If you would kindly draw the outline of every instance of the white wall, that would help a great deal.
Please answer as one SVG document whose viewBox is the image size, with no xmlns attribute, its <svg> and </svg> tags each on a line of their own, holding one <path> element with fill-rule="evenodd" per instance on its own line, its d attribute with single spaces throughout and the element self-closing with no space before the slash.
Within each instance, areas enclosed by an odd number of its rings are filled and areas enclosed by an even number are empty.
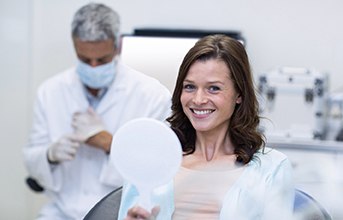
<svg viewBox="0 0 343 220">
<path fill-rule="evenodd" d="M 342 85 L 343 79 L 343 62 L 339 62 L 343 54 L 343 31 L 341 27 L 343 22 L 343 2 L 339 0 L 292 0 L 284 1 L 262 0 L 246 0 L 242 1 L 224 0 L 217 0 L 213 2 L 206 0 L 176 0 L 172 1 L 162 0 L 109 0 L 103 1 L 114 8 L 120 13 L 122 20 L 122 31 L 130 34 L 135 27 L 194 28 L 207 29 L 240 30 L 247 41 L 247 49 L 256 74 L 276 66 L 290 66 L 314 68 L 331 73 L 331 88 L 336 89 Z M 67 1 L 67 0 L 54 1 L 34 0 L 34 7 L 33 37 L 34 49 L 34 69 L 37 82 L 73 63 L 75 58 L 70 38 L 70 21 L 75 10 L 88 1 L 82 0 Z"/>
<path fill-rule="evenodd" d="M 1 0 L 0 5 L 0 64 L 1 68 L 0 93 L 0 147 L 1 151 L 0 158 L 0 219 L 12 219 L 17 220 L 26 218 L 27 203 L 25 196 L 27 192 L 24 183 L 24 176 L 25 170 L 22 163 L 21 149 L 25 142 L 27 134 L 29 115 L 27 114 L 29 84 L 28 82 L 30 65 L 29 60 L 29 21 L 29 6 L 28 2 L 20 2 L 21 7 L 18 7 L 18 1 L 5 0 Z"/>
<path fill-rule="evenodd" d="M 336 90 L 343 86 L 343 23 L 343 2 L 339 0 L 290 0 L 286 1 L 264 0 L 246 0 L 242 1 L 232 0 L 218 0 L 214 1 L 202 0 L 176 0 L 172 1 L 162 0 L 109 0 L 100 2 L 106 3 L 118 11 L 122 19 L 122 31 L 130 34 L 135 27 L 189 28 L 208 29 L 240 30 L 247 41 L 247 48 L 255 74 L 269 69 L 276 66 L 295 66 L 313 68 L 330 73 L 331 90 Z M 32 219 L 36 211 L 37 196 L 28 191 L 24 183 L 26 172 L 22 163 L 21 149 L 26 141 L 31 118 L 33 96 L 37 87 L 44 79 L 73 64 L 76 59 L 70 37 L 70 23 L 74 12 L 82 5 L 90 1 L 82 0 L 60 0 L 56 1 L 36 0 L 0 0 L 0 62 L 2 69 L 0 84 L 0 101 L 1 105 L 0 116 L 0 141 L 2 150 L 0 164 L 1 178 L 0 197 L 0 219 Z"/>
</svg>

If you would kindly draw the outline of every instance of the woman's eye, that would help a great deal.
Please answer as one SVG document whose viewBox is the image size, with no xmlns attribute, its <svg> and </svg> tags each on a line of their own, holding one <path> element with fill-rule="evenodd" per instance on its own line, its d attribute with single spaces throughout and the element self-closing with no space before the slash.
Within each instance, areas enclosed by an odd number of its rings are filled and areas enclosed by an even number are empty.
<svg viewBox="0 0 343 220">
<path fill-rule="evenodd" d="M 216 92 L 220 90 L 221 89 L 217 86 L 210 86 L 209 89 L 210 92 Z"/>
<path fill-rule="evenodd" d="M 190 84 L 185 84 L 183 87 L 185 90 L 190 91 L 195 89 L 195 86 Z"/>
</svg>

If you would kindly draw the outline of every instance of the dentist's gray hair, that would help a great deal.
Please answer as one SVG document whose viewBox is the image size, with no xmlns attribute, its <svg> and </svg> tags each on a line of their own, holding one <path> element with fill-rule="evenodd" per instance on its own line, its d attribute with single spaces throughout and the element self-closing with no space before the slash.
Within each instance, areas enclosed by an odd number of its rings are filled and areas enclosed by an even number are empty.
<svg viewBox="0 0 343 220">
<path fill-rule="evenodd" d="M 93 3 L 89 3 L 78 10 L 75 14 L 72 23 L 72 37 L 80 39 L 82 41 L 101 41 L 110 39 L 114 39 L 115 45 L 118 45 L 119 39 L 120 20 L 119 15 L 115 11 L 103 4 Z"/>
</svg>

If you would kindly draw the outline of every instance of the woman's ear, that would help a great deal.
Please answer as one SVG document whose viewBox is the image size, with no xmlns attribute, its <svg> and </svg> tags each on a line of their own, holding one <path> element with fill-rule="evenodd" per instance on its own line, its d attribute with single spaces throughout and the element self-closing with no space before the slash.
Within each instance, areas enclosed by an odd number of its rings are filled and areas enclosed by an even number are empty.
<svg viewBox="0 0 343 220">
<path fill-rule="evenodd" d="M 237 95 L 239 96 L 236 98 L 236 104 L 241 104 L 242 100 L 242 99 L 241 95 Z"/>
</svg>

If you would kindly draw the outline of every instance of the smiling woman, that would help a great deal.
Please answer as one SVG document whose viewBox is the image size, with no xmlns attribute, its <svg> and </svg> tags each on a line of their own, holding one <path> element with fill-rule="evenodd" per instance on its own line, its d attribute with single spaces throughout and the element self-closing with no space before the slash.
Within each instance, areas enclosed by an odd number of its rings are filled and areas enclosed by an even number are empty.
<svg viewBox="0 0 343 220">
<path fill-rule="evenodd" d="M 238 157 L 239 161 L 246 163 L 250 161 L 253 155 L 264 143 L 262 136 L 256 129 L 259 123 L 258 108 L 258 104 L 255 93 L 252 75 L 250 69 L 248 58 L 243 45 L 238 41 L 223 35 L 215 35 L 215 36 L 204 38 L 191 48 L 185 57 L 180 68 L 178 77 L 173 96 L 173 113 L 169 120 L 176 131 L 180 131 L 184 137 L 180 137 L 185 140 L 184 149 L 185 153 L 193 153 L 195 150 L 195 133 L 194 124 L 190 123 L 193 118 L 187 116 L 188 110 L 184 105 L 184 97 L 196 93 L 195 98 L 211 98 L 207 104 L 215 106 L 215 102 L 222 105 L 210 110 L 217 110 L 216 115 L 226 110 L 227 124 L 227 129 L 229 129 L 230 142 L 236 146 L 234 150 Z M 195 99 L 193 106 L 197 104 Z M 201 106 L 207 106 L 202 103 Z M 198 82 L 199 85 L 193 84 Z M 228 134 L 221 134 L 225 136 Z M 203 94 L 203 97 L 199 96 Z"/>
<path fill-rule="evenodd" d="M 240 42 L 224 35 L 210 35 L 201 39 L 188 51 L 181 65 L 172 99 L 172 114 L 167 120 L 180 139 L 182 145 L 183 155 L 181 167 L 171 182 L 162 187 L 158 188 L 154 191 L 153 202 L 157 205 L 151 210 L 145 210 L 141 207 L 136 207 L 137 195 L 135 187 L 129 183 L 124 186 L 120 210 L 118 219 L 134 219 L 138 217 L 142 219 L 180 220 L 193 219 L 242 219 L 246 220 L 267 219 L 292 219 L 294 195 L 291 166 L 289 161 L 285 155 L 275 150 L 264 147 L 263 136 L 258 129 L 260 119 L 258 113 L 258 105 L 248 58 L 244 47 Z"/>
<path fill-rule="evenodd" d="M 232 81 L 230 72 L 224 61 L 213 59 L 202 61 L 196 61 L 190 68 L 187 76 L 184 81 L 184 88 L 180 98 L 184 112 L 193 125 L 194 129 L 200 132 L 203 131 L 219 130 L 217 132 L 221 130 L 225 132 L 229 124 L 230 119 L 236 105 L 241 103 L 241 97 L 235 90 L 234 85 Z"/>
</svg>

